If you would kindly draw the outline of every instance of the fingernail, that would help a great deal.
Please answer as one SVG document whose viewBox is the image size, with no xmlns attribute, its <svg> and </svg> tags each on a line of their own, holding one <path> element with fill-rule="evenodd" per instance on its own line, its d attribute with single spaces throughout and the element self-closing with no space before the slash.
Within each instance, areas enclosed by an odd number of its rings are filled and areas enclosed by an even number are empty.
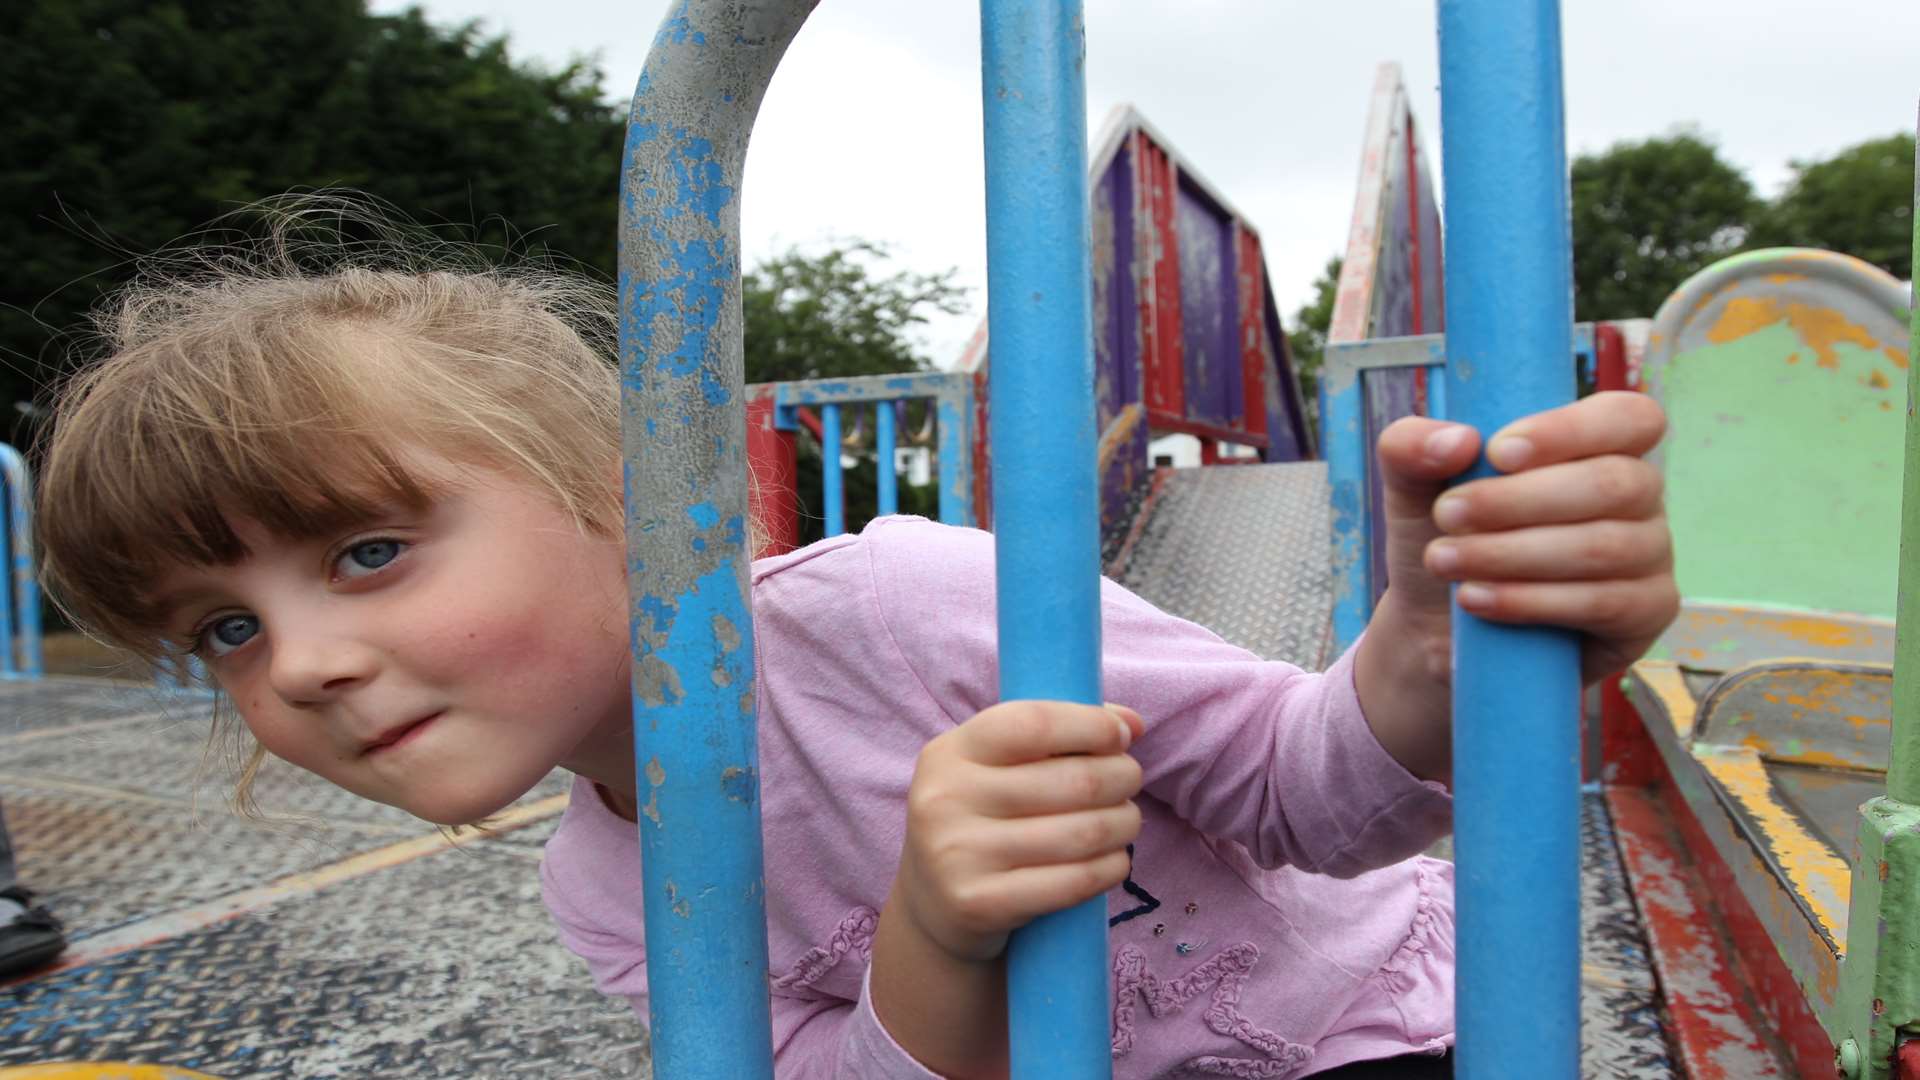
<svg viewBox="0 0 1920 1080">
<path fill-rule="evenodd" d="M 1524 437 L 1515 435 L 1496 438 L 1491 444 L 1488 451 L 1488 458 L 1497 467 L 1505 471 L 1511 471 L 1524 467 L 1534 454 L 1534 447 L 1530 440 Z"/>
<path fill-rule="evenodd" d="M 1456 545 L 1444 542 L 1435 542 L 1429 546 L 1427 553 L 1427 562 L 1434 572 L 1443 575 L 1452 573 L 1460 565 L 1460 553 Z"/>
<path fill-rule="evenodd" d="M 1451 457 L 1464 443 L 1469 436 L 1469 429 L 1458 425 L 1448 425 L 1430 435 L 1425 442 L 1424 449 L 1427 456 L 1437 462 Z"/>
<path fill-rule="evenodd" d="M 1490 587 L 1476 583 L 1463 583 L 1456 589 L 1456 599 L 1463 608 L 1484 608 L 1490 606 L 1493 600 L 1493 591 Z"/>
<path fill-rule="evenodd" d="M 1464 528 L 1467 521 L 1468 501 L 1464 496 L 1449 494 L 1441 497 L 1435 504 L 1433 514 L 1436 524 L 1444 531 L 1452 532 Z"/>
<path fill-rule="evenodd" d="M 1124 750 L 1130 746 L 1132 740 L 1133 734 L 1131 727 L 1124 718 L 1116 717 L 1116 721 L 1120 729 L 1121 737 L 1121 749 Z"/>
</svg>

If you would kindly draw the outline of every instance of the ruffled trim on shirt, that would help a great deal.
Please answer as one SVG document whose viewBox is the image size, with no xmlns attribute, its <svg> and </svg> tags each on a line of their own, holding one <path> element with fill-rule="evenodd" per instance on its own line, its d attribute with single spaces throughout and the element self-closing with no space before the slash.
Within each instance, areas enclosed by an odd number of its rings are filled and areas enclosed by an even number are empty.
<svg viewBox="0 0 1920 1080">
<path fill-rule="evenodd" d="M 1402 1016 L 1410 1040 L 1422 1040 L 1424 1053 L 1443 1054 L 1452 1038 L 1451 1017 L 1415 1016 L 1402 998 L 1416 990 L 1441 985 L 1451 988 L 1456 948 L 1450 889 L 1442 871 L 1451 869 L 1446 864 L 1418 858 L 1415 862 L 1417 896 L 1415 913 L 1404 941 L 1372 977 L 1385 990 Z"/>
<path fill-rule="evenodd" d="M 1152 1017 L 1163 1018 L 1178 1013 L 1187 1002 L 1211 988 L 1211 1000 L 1200 1016 L 1208 1029 L 1219 1035 L 1230 1037 L 1266 1056 L 1261 1059 L 1204 1055 L 1187 1060 L 1183 1068 L 1197 1073 L 1255 1080 L 1272 1080 L 1291 1075 L 1311 1061 L 1315 1051 L 1257 1025 L 1238 1008 L 1242 989 L 1261 952 L 1252 942 L 1243 942 L 1223 949 L 1181 977 L 1163 982 L 1148 970 L 1146 953 L 1130 944 L 1115 951 L 1113 963 L 1115 994 L 1112 1055 L 1117 1060 L 1134 1050 L 1138 1000 L 1144 998 Z"/>
<path fill-rule="evenodd" d="M 786 973 L 774 978 L 771 984 L 774 990 L 807 989 L 839 965 L 849 952 L 857 952 L 864 963 L 871 964 L 873 939 L 877 928 L 878 912 L 871 908 L 859 905 L 841 920 L 826 945 L 811 948 Z"/>
</svg>

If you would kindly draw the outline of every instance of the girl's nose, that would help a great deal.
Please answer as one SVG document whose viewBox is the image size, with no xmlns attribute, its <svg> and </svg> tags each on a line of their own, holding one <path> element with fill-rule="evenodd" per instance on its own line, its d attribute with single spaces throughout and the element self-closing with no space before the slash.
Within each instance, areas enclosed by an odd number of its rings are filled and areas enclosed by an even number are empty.
<svg viewBox="0 0 1920 1080">
<path fill-rule="evenodd" d="M 370 681 L 378 670 L 378 652 L 366 644 L 345 636 L 295 631 L 274 636 L 269 678 L 275 691 L 289 706 L 308 706 L 329 702 Z"/>
</svg>

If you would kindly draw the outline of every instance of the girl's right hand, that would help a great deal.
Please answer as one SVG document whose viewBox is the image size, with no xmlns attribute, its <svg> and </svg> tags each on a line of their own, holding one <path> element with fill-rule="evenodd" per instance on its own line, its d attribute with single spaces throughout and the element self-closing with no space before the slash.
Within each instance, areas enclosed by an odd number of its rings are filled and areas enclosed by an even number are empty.
<svg viewBox="0 0 1920 1080">
<path fill-rule="evenodd" d="M 1141 813 L 1131 799 L 1142 787 L 1141 767 L 1125 751 L 1145 730 L 1139 714 L 1120 706 L 1101 707 L 1057 702 L 1022 701 L 997 704 L 928 743 L 920 754 L 908 796 L 906 836 L 892 897 L 923 935 L 957 960 L 983 961 L 1000 956 L 1010 931 L 1038 917 L 1102 894 L 1123 881 L 1131 870 L 1127 849 L 1141 830 Z"/>
</svg>

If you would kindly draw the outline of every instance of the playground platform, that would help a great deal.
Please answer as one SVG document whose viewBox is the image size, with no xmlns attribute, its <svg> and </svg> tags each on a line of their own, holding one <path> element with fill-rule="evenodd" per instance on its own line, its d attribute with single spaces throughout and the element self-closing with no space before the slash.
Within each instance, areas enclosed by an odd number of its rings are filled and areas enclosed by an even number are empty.
<svg viewBox="0 0 1920 1080">
<path fill-rule="evenodd" d="M 450 838 L 393 809 L 371 804 L 282 767 L 265 770 L 257 787 L 265 821 L 237 818 L 224 806 L 225 764 L 203 754 L 212 701 L 205 695 L 100 679 L 55 677 L 0 682 L 0 792 L 28 882 L 69 925 L 73 945 L 57 967 L 0 987 L 0 1067 L 55 1061 L 128 1061 L 195 1069 L 232 1080 L 359 1078 L 648 1077 L 647 1037 L 624 1003 L 599 996 L 580 963 L 558 945 L 540 900 L 535 865 L 566 800 L 564 778 L 554 775 L 512 808 L 492 835 Z M 1114 575 L 1162 605 L 1262 654 L 1314 666 L 1323 661 L 1333 582 L 1323 550 L 1302 538 L 1327 533 L 1328 497 L 1323 463 L 1161 471 Z M 1603 798 L 1593 793 L 1583 803 L 1585 1076 L 1673 1077 L 1662 1024 L 1660 997 Z"/>
</svg>

